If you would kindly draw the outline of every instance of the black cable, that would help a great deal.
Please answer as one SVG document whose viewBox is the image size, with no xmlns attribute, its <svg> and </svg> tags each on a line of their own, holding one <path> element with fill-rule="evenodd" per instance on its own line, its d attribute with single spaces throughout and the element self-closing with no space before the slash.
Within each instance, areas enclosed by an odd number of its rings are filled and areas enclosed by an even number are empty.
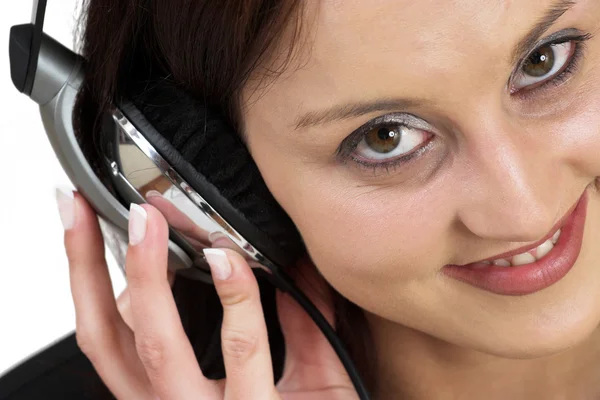
<svg viewBox="0 0 600 400">
<path fill-rule="evenodd" d="M 280 270 L 276 270 L 272 277 L 272 282 L 281 290 L 290 294 L 296 301 L 308 314 L 323 333 L 338 356 L 350 378 L 359 396 L 360 400 L 369 400 L 370 398 L 366 387 L 346 349 L 332 327 L 318 309 L 298 288 L 288 275 Z"/>
</svg>

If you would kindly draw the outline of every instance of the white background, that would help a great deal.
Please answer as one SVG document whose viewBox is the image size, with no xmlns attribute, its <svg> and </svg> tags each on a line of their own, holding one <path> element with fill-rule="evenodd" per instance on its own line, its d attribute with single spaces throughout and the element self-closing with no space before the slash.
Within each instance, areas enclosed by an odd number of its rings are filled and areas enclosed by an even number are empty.
<svg viewBox="0 0 600 400">
<path fill-rule="evenodd" d="M 63 246 L 63 231 L 57 211 L 54 192 L 57 186 L 73 187 L 56 159 L 43 129 L 37 105 L 26 96 L 17 91 L 11 82 L 8 52 L 10 26 L 30 22 L 32 0 L 9 1 L 0 14 L 0 165 L 0 299 L 0 375 L 15 364 L 72 331 L 75 327 L 73 307 L 69 284 L 68 266 Z M 80 0 L 49 0 L 44 31 L 69 48 L 73 48 L 74 38 L 73 33 Z M 111 261 L 110 268 L 115 293 L 119 293 L 125 286 L 125 281 L 115 264 Z"/>
</svg>

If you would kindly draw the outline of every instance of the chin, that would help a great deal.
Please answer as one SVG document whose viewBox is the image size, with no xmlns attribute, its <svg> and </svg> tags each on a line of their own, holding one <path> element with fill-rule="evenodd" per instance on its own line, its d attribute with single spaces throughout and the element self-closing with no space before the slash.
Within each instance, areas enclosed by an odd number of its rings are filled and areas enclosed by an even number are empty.
<svg viewBox="0 0 600 400">
<path fill-rule="evenodd" d="M 553 320 L 546 319 L 543 323 L 535 320 L 535 316 L 530 317 L 534 324 L 528 324 L 524 326 L 513 326 L 503 331 L 512 333 L 500 338 L 496 337 L 494 341 L 485 340 L 477 350 L 501 357 L 515 359 L 532 359 L 553 356 L 582 345 L 591 340 L 599 333 L 600 319 L 600 304 L 596 304 L 592 307 L 576 307 L 576 304 L 572 304 L 572 313 L 567 315 L 563 314 L 556 314 Z"/>
</svg>

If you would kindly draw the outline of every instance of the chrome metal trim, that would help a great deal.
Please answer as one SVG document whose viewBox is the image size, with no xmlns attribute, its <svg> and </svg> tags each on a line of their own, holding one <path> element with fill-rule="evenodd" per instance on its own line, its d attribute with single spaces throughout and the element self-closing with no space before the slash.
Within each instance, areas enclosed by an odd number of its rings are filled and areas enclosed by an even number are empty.
<svg viewBox="0 0 600 400">
<path fill-rule="evenodd" d="M 225 235 L 251 258 L 259 263 L 259 267 L 271 273 L 276 267 L 272 261 L 267 258 L 255 248 L 240 234 L 199 194 L 183 179 L 156 150 L 118 108 L 114 108 L 111 113 L 113 118 L 120 130 L 125 135 L 119 135 L 120 144 L 133 144 L 149 158 L 163 175 L 167 179 L 201 210 L 203 214 L 214 222 L 221 228 L 220 232 Z"/>
</svg>

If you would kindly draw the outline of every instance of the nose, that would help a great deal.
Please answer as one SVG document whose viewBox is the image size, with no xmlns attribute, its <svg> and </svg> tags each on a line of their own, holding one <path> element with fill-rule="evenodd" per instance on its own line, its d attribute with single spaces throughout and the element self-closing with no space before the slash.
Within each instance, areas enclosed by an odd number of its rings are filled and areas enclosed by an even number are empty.
<svg viewBox="0 0 600 400">
<path fill-rule="evenodd" d="M 483 238 L 515 242 L 532 242 L 538 240 L 548 233 L 556 222 L 561 196 L 560 166 L 552 157 L 553 151 L 545 151 L 543 141 L 543 132 L 525 133 L 522 128 L 495 117 L 493 122 L 489 119 L 473 120 L 464 135 L 464 155 L 461 159 L 466 160 L 462 166 L 462 187 L 458 217 L 462 224 L 475 235 Z"/>
</svg>

